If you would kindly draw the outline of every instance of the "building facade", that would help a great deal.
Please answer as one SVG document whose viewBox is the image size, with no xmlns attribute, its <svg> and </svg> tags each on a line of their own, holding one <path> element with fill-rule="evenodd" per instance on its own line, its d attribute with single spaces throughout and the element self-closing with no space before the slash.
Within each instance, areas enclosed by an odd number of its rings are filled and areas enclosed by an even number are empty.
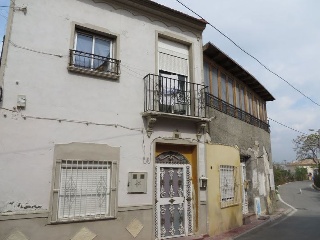
<svg viewBox="0 0 320 240">
<path fill-rule="evenodd" d="M 43 0 L 32 1 L 16 0 L 11 4 L 1 66 L 1 144 L 0 231 L 1 239 L 86 239 L 156 239 L 190 235 L 206 232 L 206 217 L 199 217 L 207 212 L 198 185 L 199 175 L 205 175 L 203 129 L 209 120 L 205 114 L 205 87 L 202 83 L 202 32 L 206 26 L 204 22 L 148 0 L 108 0 L 102 1 L 80 0 L 61 1 Z"/>
<path fill-rule="evenodd" d="M 223 178 L 227 185 L 235 186 L 231 194 L 230 200 L 224 200 L 221 197 L 221 211 L 230 211 L 233 207 L 233 212 L 236 216 L 254 213 L 258 215 L 272 213 L 275 207 L 274 182 L 269 125 L 267 119 L 266 102 L 274 100 L 273 96 L 249 73 L 232 59 L 210 42 L 204 45 L 204 77 L 205 83 L 208 88 L 207 102 L 209 116 L 213 118 L 209 125 L 208 132 L 211 138 L 211 143 L 235 147 L 239 152 L 239 159 L 235 161 L 232 157 L 226 158 L 222 165 L 219 155 L 228 155 L 229 149 L 218 149 L 219 154 L 212 155 L 207 155 L 207 164 L 211 163 L 212 166 L 217 168 L 221 176 L 221 167 L 226 168 L 230 167 L 234 177 L 224 177 L 220 179 L 220 186 L 216 184 L 214 186 L 220 189 L 220 194 L 223 195 L 223 186 L 221 186 L 221 182 Z M 211 232 L 215 234 L 220 232 L 234 227 L 239 225 L 239 221 L 231 221 L 220 218 L 213 222 L 210 226 Z M 230 202 L 230 206 L 224 208 L 223 201 Z M 237 196 L 238 193 L 242 196 L 237 200 L 233 195 Z M 225 214 L 229 217 L 233 214 Z M 238 203 L 243 204 L 240 208 Z M 208 199 L 211 197 L 208 192 Z"/>
<path fill-rule="evenodd" d="M 272 212 L 272 184 L 270 135 L 266 115 L 266 102 L 274 99 L 260 83 L 212 44 L 202 45 L 202 34 L 207 22 L 189 16 L 149 0 L 75 0 L 65 1 L 37 0 L 33 1 L 17 0 L 11 3 L 0 68 L 0 160 L 1 164 L 0 201 L 0 238 L 24 240 L 63 239 L 81 240 L 118 239 L 167 239 L 208 233 L 212 236 L 242 224 L 243 214 L 254 210 L 255 203 L 261 203 L 261 213 Z"/>
</svg>

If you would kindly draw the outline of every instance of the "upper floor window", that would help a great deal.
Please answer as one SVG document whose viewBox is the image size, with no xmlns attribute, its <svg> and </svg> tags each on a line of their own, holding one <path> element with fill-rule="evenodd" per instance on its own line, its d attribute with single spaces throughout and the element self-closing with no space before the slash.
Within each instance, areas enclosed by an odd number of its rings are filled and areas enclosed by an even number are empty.
<svg viewBox="0 0 320 240">
<path fill-rule="evenodd" d="M 248 112 L 251 114 L 253 114 L 253 112 L 252 109 L 253 111 L 252 104 L 252 95 L 249 91 L 248 93 Z"/>
<path fill-rule="evenodd" d="M 233 80 L 232 78 L 228 78 L 228 101 L 230 104 L 234 104 L 234 99 Z"/>
<path fill-rule="evenodd" d="M 110 39 L 82 32 L 76 32 L 75 41 L 75 49 L 77 52 L 75 55 L 75 65 L 86 68 L 95 69 L 101 66 L 104 62 L 105 58 L 112 58 L 112 40 Z"/>
<path fill-rule="evenodd" d="M 220 74 L 221 86 L 221 93 L 220 97 L 221 96 L 220 98 L 224 101 L 227 101 L 227 82 L 226 84 L 227 79 L 226 75 L 222 73 Z"/>
<path fill-rule="evenodd" d="M 158 53 L 159 63 L 158 67 L 159 71 L 159 87 L 160 85 L 159 94 L 159 99 L 160 101 L 159 110 L 163 112 L 173 113 L 185 115 L 190 113 L 190 102 L 188 102 L 188 98 L 190 100 L 191 92 L 188 76 L 189 76 L 189 49 L 186 45 L 176 42 L 171 41 L 163 38 L 158 38 Z"/>
<path fill-rule="evenodd" d="M 225 102 L 224 104 L 220 104 L 216 101 L 212 103 L 222 111 L 226 112 L 229 109 L 225 106 L 228 104 L 232 105 L 243 111 L 244 111 L 257 118 L 263 121 L 266 121 L 265 112 L 267 108 L 263 108 L 264 101 L 254 94 L 254 92 L 243 84 L 242 82 L 235 78 L 219 67 L 212 63 L 204 61 L 204 78 L 205 83 L 208 87 L 209 92 L 215 97 Z M 230 108 L 233 113 L 236 112 L 238 113 L 231 115 L 240 117 L 240 112 L 235 111 Z"/>
<path fill-rule="evenodd" d="M 211 90 L 212 88 L 211 92 L 212 92 L 214 96 L 218 96 L 218 90 L 219 92 L 218 85 L 218 69 L 214 67 L 212 67 L 211 70 Z"/>
<path fill-rule="evenodd" d="M 208 63 L 204 62 L 204 77 L 205 85 L 208 86 L 209 86 L 209 89 L 211 93 L 211 86 L 209 74 L 210 74 L 210 67 Z"/>
<path fill-rule="evenodd" d="M 260 116 L 261 110 L 260 100 L 258 99 L 256 99 L 257 113 L 257 118 L 261 119 L 261 114 Z"/>
<path fill-rule="evenodd" d="M 244 87 L 238 83 L 236 85 L 236 97 L 237 95 L 236 102 L 236 107 L 237 107 L 242 110 L 245 110 L 245 102 Z"/>
<path fill-rule="evenodd" d="M 89 32 L 80 30 L 76 30 L 75 35 L 74 44 L 74 48 L 70 50 L 70 57 L 69 70 L 95 75 L 101 76 L 118 77 L 120 73 L 120 61 L 115 59 L 114 60 L 114 55 L 115 39 L 101 35 L 96 34 Z"/>
<path fill-rule="evenodd" d="M 158 41 L 158 50 L 159 64 L 158 69 L 159 67 L 159 72 L 163 71 L 164 72 L 168 72 L 172 74 L 184 76 L 188 78 L 189 74 L 189 47 L 183 44 L 165 39 L 163 38 L 159 38 Z"/>
<path fill-rule="evenodd" d="M 210 65 L 206 62 L 204 62 L 204 75 L 205 85 L 208 86 L 208 90 L 215 96 L 218 97 L 219 93 L 218 92 L 219 88 L 218 87 L 219 83 L 218 82 L 218 69 L 211 65 Z"/>
<path fill-rule="evenodd" d="M 265 121 L 267 121 L 267 116 L 266 107 L 266 103 L 264 103 L 266 102 L 262 103 L 262 119 Z"/>
</svg>

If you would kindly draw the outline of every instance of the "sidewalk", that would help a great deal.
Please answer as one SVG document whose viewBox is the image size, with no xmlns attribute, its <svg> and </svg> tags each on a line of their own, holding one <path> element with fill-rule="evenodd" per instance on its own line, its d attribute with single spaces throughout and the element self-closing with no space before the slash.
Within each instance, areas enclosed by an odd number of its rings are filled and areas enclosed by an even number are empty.
<svg viewBox="0 0 320 240">
<path fill-rule="evenodd" d="M 269 223 L 272 223 L 273 221 L 280 220 L 280 218 L 287 216 L 287 215 L 294 210 L 290 208 L 290 207 L 286 205 L 279 200 L 277 200 L 277 210 L 271 215 L 263 216 L 259 219 L 255 218 L 256 217 L 251 218 L 251 222 L 236 228 L 230 230 L 221 234 L 217 235 L 213 237 L 209 237 L 208 235 L 196 236 L 191 236 L 179 238 L 176 239 L 183 240 L 231 240 L 236 239 L 241 236 L 249 232 Z"/>
<path fill-rule="evenodd" d="M 265 220 L 254 219 L 249 223 L 245 225 L 243 225 L 239 227 L 228 231 L 219 235 L 212 237 L 206 237 L 202 239 L 204 240 L 230 240 L 235 239 L 243 235 L 248 232 L 253 230 L 264 225 L 274 221 L 289 214 L 292 210 L 292 209 L 287 206 L 280 201 L 277 201 L 277 210 L 271 215 L 266 216 Z"/>
</svg>

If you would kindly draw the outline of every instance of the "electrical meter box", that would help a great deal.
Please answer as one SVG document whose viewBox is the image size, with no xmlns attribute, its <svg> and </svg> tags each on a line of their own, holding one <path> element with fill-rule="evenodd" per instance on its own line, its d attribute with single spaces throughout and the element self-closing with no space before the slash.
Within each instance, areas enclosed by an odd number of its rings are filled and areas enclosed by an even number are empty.
<svg viewBox="0 0 320 240">
<path fill-rule="evenodd" d="M 26 96 L 24 95 L 18 95 L 17 98 L 17 107 L 20 108 L 25 108 L 26 106 Z"/>
<path fill-rule="evenodd" d="M 147 193 L 147 172 L 129 172 L 128 175 L 128 193 Z"/>
</svg>

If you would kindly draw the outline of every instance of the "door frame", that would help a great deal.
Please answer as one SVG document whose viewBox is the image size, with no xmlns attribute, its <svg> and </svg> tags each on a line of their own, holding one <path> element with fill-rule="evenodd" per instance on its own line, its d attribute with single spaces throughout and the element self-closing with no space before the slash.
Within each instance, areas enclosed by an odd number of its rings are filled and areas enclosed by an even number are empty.
<svg viewBox="0 0 320 240">
<path fill-rule="evenodd" d="M 242 200 L 242 212 L 243 214 L 247 214 L 249 212 L 248 209 L 248 194 L 246 188 L 247 181 L 246 178 L 246 164 L 243 162 L 240 163 L 241 173 L 241 180 L 242 192 L 241 196 Z"/>
<path fill-rule="evenodd" d="M 173 151 L 178 152 L 188 160 L 184 163 L 190 164 L 192 171 L 192 175 L 190 176 L 191 186 L 191 196 L 193 199 L 193 205 L 190 201 L 191 210 L 191 214 L 193 215 L 193 219 L 190 222 L 191 228 L 189 228 L 189 235 L 193 235 L 198 229 L 198 217 L 200 204 L 199 197 L 200 193 L 198 180 L 198 170 L 199 148 L 199 144 L 189 140 L 181 139 L 158 139 L 154 141 L 153 148 L 153 170 L 155 170 L 156 157 L 165 152 L 169 151 Z M 153 210 L 153 220 L 156 221 L 155 213 L 156 209 L 155 207 L 156 195 L 155 197 L 157 184 L 155 181 L 155 171 L 153 177 Z M 154 222 L 153 227 L 155 239 L 158 239 L 157 231 L 157 223 Z"/>
</svg>

